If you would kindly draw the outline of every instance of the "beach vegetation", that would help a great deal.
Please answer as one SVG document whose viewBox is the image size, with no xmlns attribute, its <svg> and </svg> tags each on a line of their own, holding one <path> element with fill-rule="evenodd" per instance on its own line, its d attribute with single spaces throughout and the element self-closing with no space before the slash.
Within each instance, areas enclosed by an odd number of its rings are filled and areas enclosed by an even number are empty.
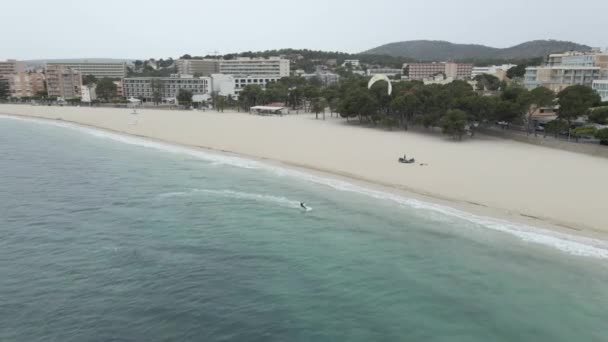
<svg viewBox="0 0 608 342">
<path fill-rule="evenodd" d="M 604 129 L 597 130 L 595 133 L 595 138 L 600 140 L 600 143 L 604 145 L 608 145 L 608 128 L 602 128 Z"/>
<path fill-rule="evenodd" d="M 161 80 L 159 79 L 152 79 L 150 85 L 151 86 L 152 98 L 154 104 L 157 105 L 162 101 L 162 90 L 163 84 Z"/>
<path fill-rule="evenodd" d="M 555 120 L 553 120 L 549 122 L 545 125 L 545 131 L 544 129 L 545 136 L 548 134 L 553 134 L 556 138 L 559 134 L 563 134 L 569 129 L 569 125 L 566 121 L 559 119 Z"/>
<path fill-rule="evenodd" d="M 116 96 L 117 87 L 115 83 L 109 78 L 102 78 L 101 80 L 97 81 L 97 83 L 96 92 L 98 97 L 107 101 L 110 100 Z"/>
<path fill-rule="evenodd" d="M 604 125 L 608 124 L 608 107 L 600 107 L 592 110 L 588 117 L 588 120 L 593 123 Z"/>
<path fill-rule="evenodd" d="M 594 137 L 597 131 L 596 127 L 592 126 L 581 126 L 583 127 L 578 127 L 570 130 L 570 135 L 578 140 L 579 138 L 588 137 Z"/>
<path fill-rule="evenodd" d="M 559 107 L 558 118 L 567 121 L 569 125 L 579 117 L 587 114 L 590 108 L 601 103 L 601 98 L 596 91 L 589 87 L 581 85 L 574 85 L 566 88 L 557 94 Z"/>
<path fill-rule="evenodd" d="M 177 100 L 178 104 L 185 107 L 185 108 L 189 108 L 192 104 L 193 95 L 192 91 L 185 89 L 180 89 L 177 95 Z"/>
<path fill-rule="evenodd" d="M 322 97 L 317 97 L 312 100 L 311 105 L 311 111 L 315 113 L 315 118 L 319 120 L 319 113 L 323 113 L 323 120 L 325 120 L 325 109 L 327 108 L 328 104 L 326 99 Z"/>
<path fill-rule="evenodd" d="M 555 93 L 549 89 L 545 87 L 538 87 L 526 93 L 523 100 L 527 109 L 527 133 L 530 134 L 532 130 L 536 133 L 535 127 L 533 125 L 533 114 L 539 109 L 543 107 L 548 107 L 554 105 L 555 97 Z"/>
<path fill-rule="evenodd" d="M 94 84 L 97 82 L 97 78 L 93 75 L 84 75 L 82 78 L 82 82 L 85 86 Z"/>
<path fill-rule="evenodd" d="M 461 110 L 457 109 L 453 109 L 448 111 L 441 119 L 441 126 L 443 134 L 449 135 L 455 139 L 462 140 L 462 136 L 466 133 L 466 128 L 468 117 L 467 113 Z"/>
</svg>

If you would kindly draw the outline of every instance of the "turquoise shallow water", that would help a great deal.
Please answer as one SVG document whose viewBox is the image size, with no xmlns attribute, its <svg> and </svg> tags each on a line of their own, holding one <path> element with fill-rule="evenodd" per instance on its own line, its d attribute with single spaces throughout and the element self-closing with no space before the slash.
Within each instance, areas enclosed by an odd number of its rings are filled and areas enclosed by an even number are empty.
<svg viewBox="0 0 608 342">
<path fill-rule="evenodd" d="M 127 144 L 84 131 L 0 117 L 0 341 L 436 341 L 608 341 L 608 269 L 605 259 L 577 256 L 493 230 L 464 218 L 333 188 L 307 179 L 244 164 L 237 166 L 222 163 L 222 157 L 201 159 L 194 154 L 170 152 Z M 306 201 L 314 210 L 305 213 L 298 209 L 298 201 Z"/>
</svg>

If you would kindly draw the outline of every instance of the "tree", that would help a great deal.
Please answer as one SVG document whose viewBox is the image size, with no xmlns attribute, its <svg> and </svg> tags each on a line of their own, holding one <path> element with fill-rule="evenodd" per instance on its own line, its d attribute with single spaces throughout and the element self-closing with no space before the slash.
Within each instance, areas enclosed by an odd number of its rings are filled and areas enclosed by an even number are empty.
<svg viewBox="0 0 608 342">
<path fill-rule="evenodd" d="M 441 120 L 441 123 L 443 134 L 449 135 L 462 141 L 462 137 L 466 132 L 465 128 L 467 124 L 467 113 L 461 110 L 456 109 L 454 110 L 449 110 Z"/>
<path fill-rule="evenodd" d="M 475 76 L 475 81 L 477 82 L 476 86 L 477 90 L 482 91 L 486 90 L 487 91 L 496 91 L 500 89 L 501 83 L 500 79 L 493 75 L 487 74 L 483 74 Z"/>
<path fill-rule="evenodd" d="M 5 100 L 10 95 L 9 92 L 8 81 L 4 79 L 0 78 L 0 100 Z"/>
<path fill-rule="evenodd" d="M 111 79 L 107 78 L 103 78 L 97 82 L 96 92 L 98 97 L 108 100 L 112 99 L 116 95 L 116 91 L 117 87 Z"/>
<path fill-rule="evenodd" d="M 150 84 L 152 93 L 152 98 L 155 105 L 157 105 L 161 102 L 162 98 L 162 89 L 163 85 L 161 80 L 159 79 L 152 79 Z"/>
<path fill-rule="evenodd" d="M 596 134 L 595 132 L 595 137 L 600 140 L 600 143 L 604 145 L 608 145 L 608 128 L 604 128 L 604 129 L 597 130 Z"/>
<path fill-rule="evenodd" d="M 572 121 L 576 120 L 579 116 L 586 114 L 591 107 L 601 102 L 601 98 L 596 91 L 589 87 L 581 85 L 574 85 L 566 88 L 558 94 L 558 103 L 560 107 L 558 113 L 558 118 L 567 122 L 570 128 Z"/>
<path fill-rule="evenodd" d="M 395 97 L 391 102 L 391 107 L 394 112 L 399 115 L 401 127 L 408 129 L 408 124 L 412 122 L 413 117 L 415 113 L 421 109 L 421 102 L 419 98 L 413 92 L 409 92 L 402 95 Z"/>
<path fill-rule="evenodd" d="M 35 97 L 44 99 L 48 97 L 48 92 L 45 88 L 45 90 L 39 91 L 36 93 Z"/>
<path fill-rule="evenodd" d="M 325 108 L 326 108 L 328 104 L 326 99 L 321 97 L 314 98 L 311 104 L 311 110 L 315 113 L 316 117 L 317 120 L 318 118 L 318 114 L 322 112 L 323 114 L 323 118 L 325 121 Z"/>
<path fill-rule="evenodd" d="M 593 110 L 592 111 L 588 118 L 590 122 L 595 123 L 602 125 L 604 125 L 608 124 L 608 107 L 601 107 Z"/>
<path fill-rule="evenodd" d="M 533 124 L 532 116 L 539 108 L 550 106 L 554 104 L 555 94 L 550 89 L 543 87 L 538 87 L 523 95 L 525 96 L 523 100 L 527 109 L 527 132 L 529 136 L 531 130 L 533 130 L 536 136 L 536 130 Z"/>
<path fill-rule="evenodd" d="M 227 103 L 226 97 L 217 95 L 214 101 L 214 105 L 217 111 L 220 112 L 224 112 L 224 108 L 226 107 L 226 103 Z"/>
<path fill-rule="evenodd" d="M 548 134 L 553 134 L 556 138 L 561 132 L 565 132 L 569 127 L 568 123 L 562 120 L 556 119 L 558 120 L 553 120 L 549 122 L 545 125 L 545 136 Z"/>
<path fill-rule="evenodd" d="M 574 129 L 571 130 L 570 135 L 575 137 L 578 142 L 578 138 L 585 137 L 592 137 L 596 134 L 597 130 L 595 127 L 591 126 L 584 126 L 582 127 L 578 127 Z"/>
<path fill-rule="evenodd" d="M 97 82 L 97 78 L 93 75 L 84 75 L 83 78 L 83 85 L 91 85 L 96 83 Z"/>
<path fill-rule="evenodd" d="M 181 59 L 192 59 L 192 56 L 188 54 L 184 54 L 184 55 L 179 58 Z"/>
<path fill-rule="evenodd" d="M 192 91 L 185 89 L 179 89 L 179 91 L 177 97 L 178 104 L 184 106 L 185 108 L 189 108 L 191 106 L 192 102 L 192 98 L 193 96 Z"/>
<path fill-rule="evenodd" d="M 518 78 L 524 77 L 527 65 L 525 64 L 521 64 L 507 70 L 506 76 L 510 79 Z"/>
<path fill-rule="evenodd" d="M 239 96 L 239 99 L 244 107 L 248 109 L 253 106 L 260 104 L 263 96 L 263 89 L 258 85 L 246 85 L 242 90 Z"/>
</svg>

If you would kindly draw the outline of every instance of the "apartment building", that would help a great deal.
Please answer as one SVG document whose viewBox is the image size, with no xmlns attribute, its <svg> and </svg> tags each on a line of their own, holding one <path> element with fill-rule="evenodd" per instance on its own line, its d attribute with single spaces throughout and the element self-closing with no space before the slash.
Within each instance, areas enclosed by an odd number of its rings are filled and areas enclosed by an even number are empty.
<svg viewBox="0 0 608 342">
<path fill-rule="evenodd" d="M 60 97 L 65 99 L 81 97 L 82 75 L 79 71 L 60 64 L 49 64 L 46 69 L 46 83 L 48 96 L 53 97 Z"/>
<path fill-rule="evenodd" d="M 160 94 L 162 102 L 175 100 L 180 90 L 184 89 L 191 91 L 193 95 L 199 95 L 210 94 L 212 87 L 211 77 L 194 77 L 191 75 L 173 75 L 170 77 L 141 77 L 125 78 L 123 81 L 123 88 L 124 96 L 128 98 L 139 98 L 149 102 L 154 101 L 155 83 L 158 83 Z"/>
<path fill-rule="evenodd" d="M 533 89 L 537 87 L 542 86 L 557 92 L 562 90 L 571 85 L 582 85 L 593 87 L 595 82 L 597 87 L 602 87 L 602 82 L 596 82 L 603 80 L 608 80 L 608 53 L 597 51 L 592 51 L 588 52 L 570 52 L 559 54 L 552 54 L 548 56 L 546 63 L 542 66 L 527 67 L 524 77 L 524 85 L 529 89 Z"/>
<path fill-rule="evenodd" d="M 9 59 L 4 61 L 0 61 L 0 90 L 4 91 L 9 92 L 9 75 L 17 73 L 24 72 L 25 70 L 25 64 L 22 62 L 13 59 Z"/>
<path fill-rule="evenodd" d="M 24 72 L 25 70 L 25 63 L 13 59 L 9 59 L 4 61 L 0 61 L 0 78 L 4 75 L 14 74 Z"/>
<path fill-rule="evenodd" d="M 601 80 L 594 80 L 592 84 L 592 88 L 599 94 L 601 98 L 604 102 L 608 101 L 608 79 L 603 79 Z"/>
<path fill-rule="evenodd" d="M 505 64 L 501 65 L 497 65 L 480 67 L 473 67 L 472 69 L 471 78 L 474 78 L 478 76 L 486 74 L 494 76 L 502 80 L 506 79 L 506 74 L 509 69 L 516 66 L 515 64 Z"/>
<path fill-rule="evenodd" d="M 41 92 L 45 92 L 46 88 L 45 79 L 45 74 L 41 73 L 34 73 L 20 72 L 4 76 L 7 78 L 10 95 L 12 97 L 20 98 L 27 97 L 32 97 L 36 95 Z"/>
<path fill-rule="evenodd" d="M 343 64 L 342 65 L 343 67 L 347 67 L 347 65 L 349 65 L 353 68 L 360 68 L 361 66 L 360 61 L 358 60 L 353 59 L 351 60 L 344 60 Z"/>
<path fill-rule="evenodd" d="M 216 74 L 220 72 L 220 60 L 214 59 L 180 59 L 176 61 L 177 71 L 179 74 L 192 75 L 199 74 L 202 76 L 211 76 L 212 74 Z"/>
<path fill-rule="evenodd" d="M 221 60 L 219 65 L 221 74 L 224 74 L 243 77 L 243 76 L 262 77 L 288 77 L 290 74 L 290 61 L 279 57 L 259 58 L 245 58 L 242 57 L 230 60 Z"/>
<path fill-rule="evenodd" d="M 105 61 L 83 60 L 78 62 L 67 61 L 63 62 L 59 61 L 51 62 L 47 62 L 47 67 L 60 65 L 78 71 L 83 75 L 93 75 L 98 79 L 105 78 L 120 79 L 127 76 L 127 68 L 125 62 L 117 61 Z"/>
<path fill-rule="evenodd" d="M 569 86 L 578 84 L 591 87 L 595 80 L 599 80 L 602 73 L 600 67 L 590 66 L 557 66 L 527 67 L 524 77 L 524 84 L 526 88 L 531 89 L 541 86 L 548 88 L 555 92 L 559 92 Z"/>
<path fill-rule="evenodd" d="M 411 63 L 403 65 L 403 75 L 410 80 L 422 80 L 432 78 L 438 74 L 445 74 L 446 78 L 451 78 L 461 80 L 470 79 L 472 74 L 473 66 L 472 64 L 465 64 L 449 62 L 443 62 L 439 63 Z"/>
<path fill-rule="evenodd" d="M 337 74 L 332 73 L 324 71 L 323 72 L 319 72 L 308 74 L 302 74 L 301 76 L 304 78 L 308 80 L 315 78 L 316 78 L 325 86 L 329 86 L 334 84 L 338 84 L 340 76 Z"/>
<path fill-rule="evenodd" d="M 367 70 L 367 75 L 369 76 L 373 76 L 379 74 L 383 74 L 390 77 L 394 77 L 394 76 L 402 74 L 403 70 L 402 69 L 390 68 L 373 68 Z"/>
<path fill-rule="evenodd" d="M 213 91 L 223 96 L 231 96 L 236 99 L 244 88 L 249 85 L 257 85 L 265 89 L 268 83 L 275 82 L 281 79 L 281 77 L 275 76 L 263 76 L 259 77 L 253 76 L 237 76 L 222 74 L 212 74 Z"/>
</svg>

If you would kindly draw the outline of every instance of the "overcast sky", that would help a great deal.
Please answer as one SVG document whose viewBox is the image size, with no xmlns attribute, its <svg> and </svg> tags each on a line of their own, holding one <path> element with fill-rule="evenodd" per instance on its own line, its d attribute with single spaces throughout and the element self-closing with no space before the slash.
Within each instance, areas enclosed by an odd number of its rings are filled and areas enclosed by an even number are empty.
<svg viewBox="0 0 608 342">
<path fill-rule="evenodd" d="M 535 39 L 551 39 L 568 40 L 593 46 L 608 47 L 608 0 L 567 1 L 563 0 L 348 0 L 150 0 L 146 1 L 126 0 L 74 1 L 70 0 L 5 0 L 0 11 L 0 60 L 8 58 L 27 59 L 101 57 L 124 58 L 177 57 L 183 54 L 204 55 L 216 50 L 223 53 L 285 48 L 289 47 L 351 52 L 358 52 L 390 42 L 421 39 L 444 40 L 459 43 L 473 43 L 499 47 L 505 47 Z"/>
</svg>

